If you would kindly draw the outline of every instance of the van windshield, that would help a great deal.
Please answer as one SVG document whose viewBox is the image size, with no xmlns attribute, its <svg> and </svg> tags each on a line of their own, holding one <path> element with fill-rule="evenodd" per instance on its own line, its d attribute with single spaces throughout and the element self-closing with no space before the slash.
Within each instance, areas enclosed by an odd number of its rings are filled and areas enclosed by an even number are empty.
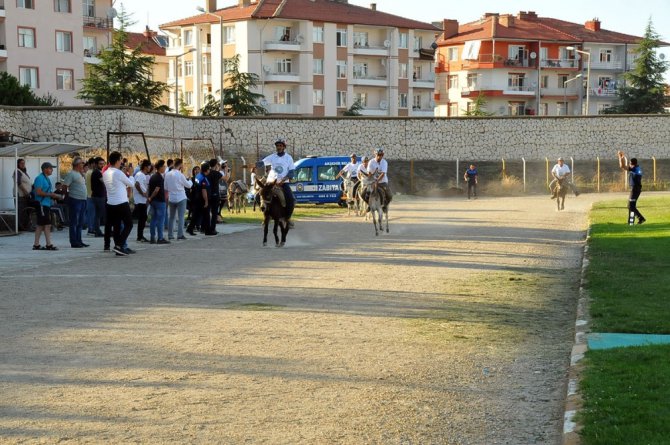
<svg viewBox="0 0 670 445">
<path fill-rule="evenodd" d="M 302 167 L 296 169 L 293 179 L 291 179 L 290 183 L 301 182 L 312 182 L 312 167 Z"/>
<path fill-rule="evenodd" d="M 340 170 L 339 166 L 333 165 L 328 166 L 319 166 L 317 170 L 318 176 L 318 180 L 327 181 L 331 181 L 335 179 Z"/>
</svg>

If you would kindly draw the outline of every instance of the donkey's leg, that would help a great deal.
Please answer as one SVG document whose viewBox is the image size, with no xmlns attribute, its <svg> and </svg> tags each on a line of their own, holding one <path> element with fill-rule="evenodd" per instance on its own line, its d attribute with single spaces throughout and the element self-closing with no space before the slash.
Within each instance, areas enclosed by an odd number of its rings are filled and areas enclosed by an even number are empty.
<svg viewBox="0 0 670 445">
<path fill-rule="evenodd" d="M 388 203 L 386 209 L 384 213 L 386 221 L 386 232 L 389 233 L 388 213 L 388 212 Z"/>
<path fill-rule="evenodd" d="M 278 229 L 281 224 L 280 220 L 278 219 L 274 219 L 273 233 L 277 247 L 279 247 L 279 242 Z"/>
<path fill-rule="evenodd" d="M 267 246 L 267 240 L 269 228 L 269 224 L 270 218 L 268 214 L 267 213 L 264 217 L 263 228 L 263 235 L 264 233 L 263 240 L 263 246 Z"/>
</svg>

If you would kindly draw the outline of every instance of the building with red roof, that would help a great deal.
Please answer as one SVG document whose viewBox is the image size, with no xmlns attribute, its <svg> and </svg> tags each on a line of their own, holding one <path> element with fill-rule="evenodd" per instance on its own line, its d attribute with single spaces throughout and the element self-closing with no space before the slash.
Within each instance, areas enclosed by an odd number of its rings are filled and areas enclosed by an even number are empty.
<svg viewBox="0 0 670 445">
<path fill-rule="evenodd" d="M 239 54 L 241 62 L 240 71 L 258 74 L 260 81 L 259 92 L 265 96 L 263 103 L 270 114 L 328 116 L 340 115 L 358 100 L 363 106 L 362 114 L 374 116 L 433 116 L 434 64 L 432 45 L 439 30 L 433 25 L 378 11 L 374 3 L 368 8 L 348 4 L 347 0 L 241 0 L 234 6 L 216 10 L 216 1 L 208 0 L 204 13 L 164 24 L 160 28 L 171 37 L 167 55 L 172 60 L 168 83 L 174 88 L 179 77 L 178 89 L 180 96 L 197 115 L 207 95 L 221 90 L 225 60 Z M 175 99 L 171 98 L 169 106 L 175 108 Z M 175 61 L 179 75 L 175 76 Z"/>
<path fill-rule="evenodd" d="M 496 115 L 565 115 L 596 114 L 617 102 L 617 90 L 623 83 L 623 74 L 634 65 L 636 46 L 642 38 L 603 29 L 598 18 L 580 24 L 539 16 L 533 11 L 521 11 L 517 15 L 492 13 L 486 13 L 478 21 L 461 25 L 455 20 L 443 20 L 443 33 L 437 42 L 435 71 L 437 75 L 435 97 L 437 116 L 461 116 L 474 107 L 475 100 L 481 95 L 485 97 L 487 111 Z"/>
</svg>

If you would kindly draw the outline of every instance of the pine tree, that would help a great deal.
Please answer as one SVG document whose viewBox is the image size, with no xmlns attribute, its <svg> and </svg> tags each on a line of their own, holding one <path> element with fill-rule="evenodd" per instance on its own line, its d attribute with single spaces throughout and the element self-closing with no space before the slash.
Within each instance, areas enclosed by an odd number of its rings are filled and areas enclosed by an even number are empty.
<svg viewBox="0 0 670 445">
<path fill-rule="evenodd" d="M 167 111 L 167 107 L 161 104 L 161 99 L 168 87 L 165 83 L 151 80 L 155 58 L 143 54 L 140 45 L 136 48 L 127 48 L 128 38 L 127 27 L 133 24 L 130 20 L 130 15 L 122 8 L 119 16 L 120 28 L 114 31 L 112 45 L 100 53 L 99 57 L 101 61 L 98 65 L 91 65 L 89 76 L 82 81 L 83 86 L 76 97 L 92 102 L 95 105 L 121 105 Z"/>
<path fill-rule="evenodd" d="M 644 36 L 635 51 L 638 56 L 633 69 L 624 75 L 627 84 L 619 89 L 618 95 L 621 101 L 619 105 L 608 108 L 602 111 L 607 114 L 649 114 L 664 113 L 665 99 L 665 91 L 664 74 L 668 69 L 667 62 L 660 60 L 655 50 L 659 47 L 659 36 L 655 31 L 649 19 Z"/>
<path fill-rule="evenodd" d="M 240 57 L 239 54 L 228 61 L 225 73 L 226 85 L 223 92 L 224 108 L 224 116 L 245 116 L 262 115 L 267 114 L 267 110 L 259 104 L 264 95 L 250 91 L 257 87 L 260 80 L 258 75 L 254 73 L 241 73 L 239 69 Z M 209 94 L 206 99 L 206 104 L 201 110 L 201 115 L 206 116 L 219 116 L 220 102 Z"/>
<path fill-rule="evenodd" d="M 62 103 L 49 93 L 45 96 L 39 97 L 26 85 L 21 85 L 18 79 L 12 75 L 6 72 L 0 72 L 0 105 L 15 106 L 62 106 Z"/>
<path fill-rule="evenodd" d="M 474 103 L 474 107 L 470 110 L 464 110 L 465 116 L 477 116 L 482 117 L 493 116 L 493 113 L 487 112 L 485 111 L 485 107 L 487 102 L 484 93 L 480 91 L 478 96 L 473 103 Z"/>
<path fill-rule="evenodd" d="M 343 111 L 343 116 L 360 116 L 363 114 L 360 112 L 363 108 L 361 101 L 357 99 L 352 105 L 349 109 L 344 112 Z"/>
</svg>

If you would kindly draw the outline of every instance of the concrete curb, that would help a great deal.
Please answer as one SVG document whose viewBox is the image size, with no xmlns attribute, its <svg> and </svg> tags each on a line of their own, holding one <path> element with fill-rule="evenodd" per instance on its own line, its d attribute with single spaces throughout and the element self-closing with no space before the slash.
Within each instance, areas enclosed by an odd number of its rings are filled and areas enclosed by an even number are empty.
<svg viewBox="0 0 670 445">
<path fill-rule="evenodd" d="M 589 263 L 588 255 L 589 247 L 588 242 L 591 236 L 590 226 L 587 231 L 583 253 L 578 302 L 575 326 L 575 338 L 570 358 L 570 366 L 568 370 L 568 382 L 564 416 L 563 439 L 563 445 L 579 445 L 581 441 L 579 433 L 581 427 L 575 420 L 576 413 L 583 407 L 583 401 L 579 389 L 579 383 L 584 366 L 582 361 L 588 348 L 586 334 L 589 329 L 589 302 L 588 293 L 585 289 L 586 281 L 586 273 Z"/>
</svg>

